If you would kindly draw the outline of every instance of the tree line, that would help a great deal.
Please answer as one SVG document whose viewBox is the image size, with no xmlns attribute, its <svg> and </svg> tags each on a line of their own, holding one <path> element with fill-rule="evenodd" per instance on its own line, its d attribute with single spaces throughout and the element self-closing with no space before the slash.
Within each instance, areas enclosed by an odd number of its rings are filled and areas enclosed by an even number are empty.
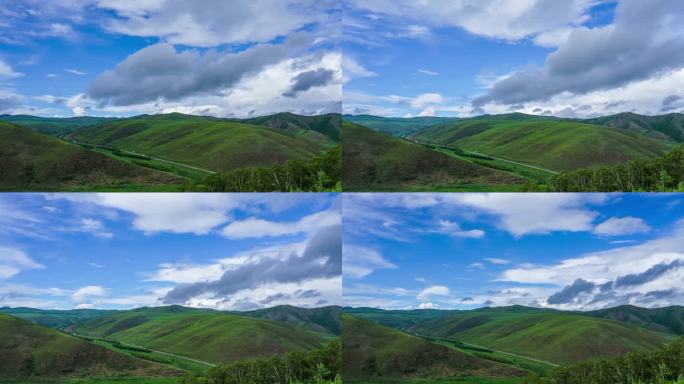
<svg viewBox="0 0 684 384">
<path fill-rule="evenodd" d="M 619 358 L 594 360 L 556 368 L 551 371 L 547 377 L 532 375 L 525 380 L 524 384 L 684 384 L 684 337 L 652 353 L 633 352 Z"/>
<path fill-rule="evenodd" d="M 328 343 L 325 347 L 305 353 L 297 352 L 289 352 L 280 357 L 275 357 L 268 359 L 258 359 L 218 366 L 211 369 L 202 376 L 191 374 L 186 375 L 180 380 L 180 384 L 334 384 L 341 384 L 341 346 L 339 338 Z"/>
<path fill-rule="evenodd" d="M 341 191 L 341 149 L 339 145 L 319 156 L 306 161 L 298 160 L 288 160 L 285 164 L 268 167 L 242 168 L 225 173 L 218 173 L 207 177 L 202 185 L 192 183 L 183 188 L 190 191 L 225 192 L 288 192 L 309 191 L 314 192 Z"/>
<path fill-rule="evenodd" d="M 583 169 L 562 173 L 552 176 L 548 181 L 548 189 L 552 192 L 633 192 L 641 191 L 658 192 L 684 191 L 684 145 L 658 158 L 651 160 L 633 160 L 624 165 Z"/>
</svg>

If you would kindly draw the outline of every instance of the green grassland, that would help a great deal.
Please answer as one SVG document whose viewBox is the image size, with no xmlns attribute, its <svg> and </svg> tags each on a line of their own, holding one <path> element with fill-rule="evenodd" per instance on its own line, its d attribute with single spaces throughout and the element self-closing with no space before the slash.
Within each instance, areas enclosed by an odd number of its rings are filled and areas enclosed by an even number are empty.
<svg viewBox="0 0 684 384">
<path fill-rule="evenodd" d="M 0 375 L 1 379 L 28 382 L 32 380 L 100 377 L 158 377 L 177 376 L 182 373 L 178 370 L 118 353 L 94 344 L 24 320 L 0 313 L 0 333 L 4 336 L 0 337 Z"/>
<path fill-rule="evenodd" d="M 628 112 L 584 120 L 588 123 L 608 126 L 624 130 L 635 132 L 652 138 L 670 140 L 677 142 L 684 142 L 684 114 L 678 113 L 673 113 L 657 116 L 646 116 Z"/>
<path fill-rule="evenodd" d="M 14 308 L 6 307 L 1 307 L 0 312 L 24 319 L 43 326 L 51 328 L 60 329 L 76 323 L 80 321 L 102 316 L 116 312 L 111 310 L 81 309 L 67 310 L 43 310 L 21 307 Z"/>
<path fill-rule="evenodd" d="M 160 186 L 180 186 L 184 180 L 173 175 L 123 162 L 40 133 L 34 132 L 27 128 L 0 122 L 0 180 L 0 190 L 44 190 L 53 191 L 90 189 L 97 186 L 109 189 L 128 188 L 153 189 Z"/>
<path fill-rule="evenodd" d="M 330 306 L 315 308 L 302 308 L 289 305 L 281 305 L 268 308 L 260 309 L 252 311 L 240 312 L 241 315 L 266 319 L 282 322 L 294 325 L 298 327 L 321 333 L 329 333 L 335 335 L 341 335 L 341 308 L 337 306 Z"/>
<path fill-rule="evenodd" d="M 684 306 L 671 306 L 659 308 L 643 308 L 631 305 L 620 306 L 584 313 L 592 316 L 610 319 L 636 325 L 640 327 L 652 330 L 657 332 L 670 333 L 678 335 L 684 335 Z"/>
<path fill-rule="evenodd" d="M 61 136 L 72 132 L 80 128 L 104 123 L 105 122 L 116 120 L 115 118 L 93 117 L 88 116 L 65 118 L 48 118 L 25 115 L 0 115 L 0 121 L 4 121 L 10 123 L 26 127 L 37 132 L 53 136 Z"/>
<path fill-rule="evenodd" d="M 456 147 L 465 150 L 545 168 L 555 171 L 566 171 L 584 167 L 619 164 L 635 159 L 648 159 L 657 157 L 672 148 L 672 144 L 662 140 L 656 140 L 637 133 L 608 127 L 571 121 L 530 119 L 512 119 L 495 116 L 487 119 L 479 118 L 428 128 L 417 133 L 414 137 L 425 142 Z"/>
<path fill-rule="evenodd" d="M 453 311 L 445 310 L 428 309 L 420 310 L 385 310 L 373 308 L 363 307 L 354 308 L 346 307 L 344 313 L 350 314 L 356 317 L 368 320 L 388 327 L 400 329 L 406 329 L 422 321 L 441 317 L 453 313 Z"/>
<path fill-rule="evenodd" d="M 67 136 L 68 139 L 87 144 L 101 145 L 204 168 L 216 172 L 225 172 L 236 168 L 266 166 L 283 163 L 290 159 L 308 159 L 324 151 L 326 147 L 318 141 L 308 139 L 305 135 L 280 129 L 196 116 L 170 114 L 135 117 L 81 129 Z"/>
<path fill-rule="evenodd" d="M 458 121 L 458 118 L 434 117 L 424 117 L 402 118 L 383 117 L 367 115 L 344 115 L 343 117 L 346 121 L 370 128 L 376 131 L 398 137 L 414 133 L 420 130 L 428 127 L 446 123 L 452 121 Z"/>
<path fill-rule="evenodd" d="M 482 186 L 496 186 L 509 189 L 511 185 L 520 185 L 526 183 L 524 178 L 449 156 L 410 142 L 374 131 L 368 128 L 347 122 L 343 122 L 342 165 L 343 163 L 342 186 L 344 191 L 384 191 L 407 190 L 459 190 Z"/>
<path fill-rule="evenodd" d="M 291 351 L 307 351 L 321 346 L 330 339 L 331 335 L 306 330 L 287 323 L 231 314 L 209 311 L 188 310 L 176 307 L 145 308 L 118 313 L 80 322 L 68 328 L 68 331 L 86 336 L 105 338 L 213 363 L 223 363 L 255 358 L 269 357 Z"/>
<path fill-rule="evenodd" d="M 512 377 L 524 375 L 523 371 L 511 366 L 478 357 L 387 327 L 343 313 L 343 333 L 342 340 L 343 350 L 342 373 L 344 382 L 374 382 L 378 380 L 393 379 L 397 380 L 438 378 L 461 379 L 479 377 Z"/>
<path fill-rule="evenodd" d="M 264 126 L 288 131 L 318 142 L 328 146 L 332 146 L 341 141 L 341 133 L 340 129 L 341 121 L 341 116 L 338 114 L 329 114 L 310 116 L 297 115 L 287 112 L 271 115 L 239 120 L 244 123 L 248 124 Z"/>
</svg>

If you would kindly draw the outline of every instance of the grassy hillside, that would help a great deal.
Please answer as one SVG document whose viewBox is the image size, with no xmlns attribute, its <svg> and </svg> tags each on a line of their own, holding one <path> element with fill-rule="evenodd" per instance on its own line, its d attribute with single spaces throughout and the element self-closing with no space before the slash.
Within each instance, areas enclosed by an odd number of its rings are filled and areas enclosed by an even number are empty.
<svg viewBox="0 0 684 384">
<path fill-rule="evenodd" d="M 198 116 L 176 114 L 166 115 L 145 115 L 81 129 L 69 135 L 69 139 L 84 143 L 107 146 L 200 167 L 213 171 L 228 171 L 236 168 L 266 166 L 283 163 L 290 159 L 308 159 L 324 151 L 325 146 L 298 133 L 293 133 L 286 130 Z"/>
<path fill-rule="evenodd" d="M 255 358 L 269 357 L 291 351 L 306 351 L 322 346 L 330 337 L 325 335 L 307 330 L 287 323 L 211 311 L 207 311 L 178 307 L 164 307 L 160 308 L 142 308 L 84 321 L 71 326 L 68 330 L 79 334 L 116 340 L 131 344 L 215 363 L 223 363 Z"/>
<path fill-rule="evenodd" d="M 26 127 L 38 132 L 54 136 L 61 136 L 72 132 L 80 128 L 93 125 L 101 124 L 108 121 L 117 120 L 113 118 L 95 117 L 88 116 L 65 118 L 49 118 L 26 115 L 0 115 L 0 121 L 3 121 Z"/>
<path fill-rule="evenodd" d="M 684 307 L 680 306 L 673 306 L 658 308 L 643 308 L 630 305 L 621 306 L 594 311 L 585 313 L 592 316 L 610 319 L 633 324 L 648 329 L 659 332 L 671 333 L 678 335 L 684 335 Z"/>
<path fill-rule="evenodd" d="M 569 313 L 512 307 L 512 311 L 506 308 L 484 309 L 459 313 L 422 322 L 410 329 L 420 334 L 455 340 L 489 348 L 522 355 L 556 363 L 570 363 L 593 358 L 618 356 L 631 351 L 652 351 L 662 346 L 669 340 L 667 336 L 626 323 Z"/>
<path fill-rule="evenodd" d="M 51 328 L 55 328 L 60 329 L 80 321 L 110 314 L 117 311 L 106 310 L 86 309 L 64 310 L 42 310 L 30 308 L 19 307 L 15 308 L 3 307 L 0 312 L 24 319 L 37 324 Z"/>
<path fill-rule="evenodd" d="M 441 378 L 453 378 L 474 376 L 479 377 L 506 377 L 521 374 L 517 369 L 469 355 L 465 353 L 386 327 L 343 313 L 342 358 L 342 374 L 344 382 L 362 381 L 367 382 L 396 379 Z"/>
<path fill-rule="evenodd" d="M 384 310 L 373 308 L 360 307 L 358 308 L 352 308 L 346 307 L 343 311 L 356 317 L 365 319 L 383 325 L 394 328 L 405 329 L 410 327 L 424 320 L 437 318 L 454 312 L 453 311 L 432 309 L 424 310 Z"/>
<path fill-rule="evenodd" d="M 453 146 L 461 149 L 546 168 L 556 171 L 563 171 L 592 166 L 620 164 L 633 159 L 648 159 L 657 157 L 673 147 L 667 143 L 652 139 L 637 133 L 601 126 L 571 121 L 533 117 L 502 115 L 475 118 L 425 129 L 416 134 L 416 138 L 422 141 L 435 144 Z"/>
<path fill-rule="evenodd" d="M 337 306 L 331 306 L 316 308 L 302 308 L 289 305 L 278 306 L 251 311 L 241 312 L 242 315 L 284 322 L 291 324 L 317 332 L 326 333 L 337 335 L 341 334 L 341 308 Z"/>
<path fill-rule="evenodd" d="M 648 116 L 631 113 L 621 113 L 614 115 L 601 117 L 585 120 L 585 122 L 593 124 L 602 125 L 634 132 L 658 139 L 667 139 L 679 142 L 684 142 L 684 114 L 678 113 L 674 113 L 657 116 Z"/>
<path fill-rule="evenodd" d="M 341 116 L 338 114 L 329 114 L 310 116 L 299 115 L 287 112 L 271 115 L 241 120 L 242 123 L 257 125 L 286 130 L 301 135 L 305 136 L 316 141 L 333 144 L 339 143 L 341 134 Z"/>
<path fill-rule="evenodd" d="M 34 132 L 27 128 L 0 122 L 0 190 L 77 190 L 83 188 L 89 189 L 97 186 L 110 189 L 123 188 L 133 188 L 137 186 L 154 186 L 165 187 L 183 183 L 183 179 L 164 173 L 123 162 L 40 133 Z"/>
<path fill-rule="evenodd" d="M 506 186 L 524 183 L 524 179 L 449 156 L 403 140 L 348 122 L 343 122 L 342 127 L 343 131 L 342 158 L 343 170 L 342 181 L 343 189 L 347 191 L 363 190 L 374 191 L 437 189 L 457 190 L 461 188 L 471 188 L 484 185 L 491 186 Z"/>
<path fill-rule="evenodd" d="M 343 115 L 344 120 L 353 123 L 367 127 L 379 132 L 395 136 L 402 136 L 416 132 L 427 127 L 433 126 L 451 121 L 455 121 L 459 120 L 458 118 L 436 117 L 423 117 L 403 118 L 383 117 L 368 115 Z"/>
<path fill-rule="evenodd" d="M 0 379 L 13 379 L 28 382 L 41 379 L 52 379 L 70 377 L 91 377 L 124 376 L 147 377 L 178 375 L 179 371 L 114 352 L 83 340 L 63 334 L 57 331 L 33 324 L 28 321 L 0 313 Z"/>
</svg>

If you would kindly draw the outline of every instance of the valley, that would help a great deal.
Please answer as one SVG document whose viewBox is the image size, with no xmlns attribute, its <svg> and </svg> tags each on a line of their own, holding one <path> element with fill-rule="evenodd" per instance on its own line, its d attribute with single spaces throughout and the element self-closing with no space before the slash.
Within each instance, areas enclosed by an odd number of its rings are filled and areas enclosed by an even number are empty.
<svg viewBox="0 0 684 384">
<path fill-rule="evenodd" d="M 344 147 L 351 153 L 343 159 L 344 167 L 350 167 L 350 173 L 365 175 L 365 180 L 358 180 L 362 176 L 347 177 L 343 183 L 349 190 L 459 191 L 562 191 L 565 187 L 557 181 L 575 177 L 572 172 L 591 172 L 596 169 L 624 166 L 633 162 L 645 163 L 656 161 L 681 145 L 681 115 L 645 116 L 624 114 L 584 120 L 512 113 L 500 115 L 485 115 L 468 118 L 387 118 L 363 115 L 358 116 L 344 115 L 345 121 L 363 125 L 375 131 L 376 138 L 372 139 L 357 126 L 344 138 Z M 400 144 L 388 144 L 400 140 L 420 146 L 434 153 L 429 156 L 440 158 L 442 162 L 411 160 L 409 146 L 404 145 L 405 156 L 388 157 L 393 150 L 380 151 L 372 149 L 381 136 L 389 148 Z M 676 188 L 680 179 L 678 169 L 666 170 L 673 180 L 666 188 Z M 460 161 L 459 172 L 453 172 L 446 157 Z M 629 187 L 611 184 L 600 191 L 623 190 Z M 410 161 L 416 169 L 405 169 L 401 161 Z M 488 172 L 498 175 L 495 180 L 483 176 Z M 360 170 L 359 156 L 364 156 L 365 163 Z M 388 180 L 384 174 L 391 174 L 394 180 Z M 645 185 L 637 188 L 657 188 Z"/>
</svg>

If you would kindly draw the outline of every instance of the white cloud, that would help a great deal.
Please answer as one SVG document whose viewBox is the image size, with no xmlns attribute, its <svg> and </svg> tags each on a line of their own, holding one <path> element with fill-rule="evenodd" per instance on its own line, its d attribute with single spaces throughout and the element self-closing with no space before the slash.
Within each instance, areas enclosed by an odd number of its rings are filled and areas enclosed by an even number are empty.
<svg viewBox="0 0 684 384">
<path fill-rule="evenodd" d="M 377 251 L 370 248 L 354 245 L 344 244 L 343 249 L 343 276 L 356 279 L 362 278 L 372 273 L 378 269 L 395 269 L 398 267 L 386 259 Z"/>
<path fill-rule="evenodd" d="M 648 233 L 651 229 L 649 225 L 644 220 L 640 218 L 628 216 L 629 217 L 613 217 L 601 223 L 594 228 L 594 234 L 601 236 L 616 236 Z"/>
<path fill-rule="evenodd" d="M 87 74 L 88 73 L 75 69 L 73 69 L 65 68 L 64 71 L 75 75 L 82 76 Z"/>
<path fill-rule="evenodd" d="M 451 294 L 448 287 L 444 286 L 434 285 L 436 286 L 431 286 L 420 291 L 417 296 L 418 300 L 422 301 L 435 296 L 448 296 Z"/>
<path fill-rule="evenodd" d="M 468 238 L 481 238 L 485 236 L 485 231 L 477 229 L 471 230 L 462 230 L 458 223 L 447 220 L 440 220 L 438 229 L 435 231 L 438 233 L 442 233 L 451 236 L 455 237 Z"/>
<path fill-rule="evenodd" d="M 8 279 L 25 270 L 34 269 L 41 269 L 46 267 L 36 262 L 32 259 L 24 252 L 17 249 L 4 246 L 0 246 L 0 279 Z"/>
<path fill-rule="evenodd" d="M 12 69 L 12 67 L 2 60 L 0 58 L 0 78 L 15 78 L 23 76 L 23 74 L 16 71 Z"/>
<path fill-rule="evenodd" d="M 92 298 L 101 297 L 106 294 L 106 290 L 100 286 L 91 285 L 82 287 L 75 291 L 72 295 L 72 299 L 79 302 L 87 300 Z"/>
<path fill-rule="evenodd" d="M 106 231 L 104 226 L 101 221 L 90 218 L 82 218 L 80 222 L 78 227 L 74 228 L 75 230 L 83 232 L 90 233 L 98 237 L 107 238 L 113 238 L 113 233 Z"/>
<path fill-rule="evenodd" d="M 499 258 L 485 258 L 486 261 L 492 264 L 499 265 L 501 265 L 510 264 L 510 260 Z"/>
<path fill-rule="evenodd" d="M 74 308 L 79 309 L 90 309 L 94 308 L 94 304 L 86 303 L 83 303 L 79 304 Z"/>
<path fill-rule="evenodd" d="M 418 69 L 418 73 L 419 72 L 426 75 L 433 76 L 439 75 L 439 73 L 437 72 L 425 69 Z"/>
<path fill-rule="evenodd" d="M 342 70 L 344 82 L 359 78 L 365 78 L 370 77 L 377 76 L 377 73 L 371 71 L 362 66 L 358 61 L 347 55 L 344 55 L 342 59 Z"/>
<path fill-rule="evenodd" d="M 306 216 L 295 222 L 277 222 L 269 221 L 252 217 L 244 220 L 232 222 L 222 230 L 222 235 L 232 239 L 275 237 L 304 233 L 311 233 L 322 227 L 333 225 L 340 224 L 341 220 L 340 211 L 330 210 L 319 212 Z"/>
<path fill-rule="evenodd" d="M 439 307 L 438 305 L 430 302 L 426 302 L 424 303 L 420 303 L 418 307 L 420 309 L 435 309 Z"/>
</svg>

